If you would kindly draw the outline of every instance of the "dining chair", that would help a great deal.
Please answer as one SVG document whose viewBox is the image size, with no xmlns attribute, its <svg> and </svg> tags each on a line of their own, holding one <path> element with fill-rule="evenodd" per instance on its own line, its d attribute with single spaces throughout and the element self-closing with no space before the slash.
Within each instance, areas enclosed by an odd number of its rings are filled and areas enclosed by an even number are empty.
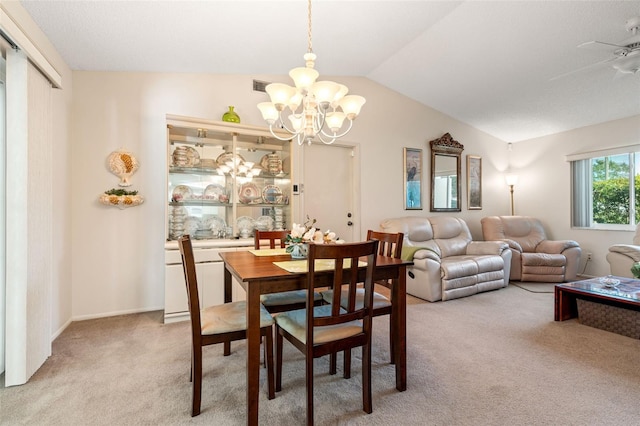
<svg viewBox="0 0 640 426">
<path fill-rule="evenodd" d="M 388 233 L 371 230 L 367 231 L 367 240 L 379 240 L 378 254 L 382 256 L 400 258 L 401 254 L 404 237 L 404 233 Z M 392 315 L 392 300 L 379 292 L 374 291 L 373 296 L 373 316 Z M 349 350 L 344 353 L 344 376 L 348 378 L 350 374 L 351 355 Z M 392 327 L 390 326 L 389 338 L 390 356 L 390 360 L 391 364 L 395 364 L 394 353 L 394 342 L 393 338 Z M 362 306 L 364 299 L 364 289 L 359 288 L 356 293 L 356 306 Z M 321 293 L 325 302 L 330 303 L 333 297 L 333 290 L 326 290 Z M 330 362 L 330 374 L 336 374 L 336 354 L 332 354 Z M 384 280 L 375 281 L 376 284 L 391 288 L 391 282 Z M 340 302 L 343 307 L 347 305 L 348 301 L 344 294 Z"/>
<path fill-rule="evenodd" d="M 260 300 L 264 307 L 272 314 L 293 310 L 301 309 L 305 307 L 307 290 L 294 290 L 284 292 L 265 294 L 261 294 Z M 256 230 L 254 234 L 254 248 L 258 250 L 264 248 L 262 244 L 268 242 L 268 248 L 272 249 L 279 248 L 285 248 L 285 241 L 289 231 L 284 230 L 280 231 L 262 231 Z M 314 300 L 316 305 L 323 304 L 323 299 L 321 294 L 314 291 Z"/>
<path fill-rule="evenodd" d="M 357 347 L 362 347 L 362 384 L 363 410 L 367 413 L 372 413 L 371 366 L 371 340 L 373 293 L 373 274 L 376 264 L 376 254 L 379 242 L 377 240 L 363 242 L 328 245 L 310 244 L 308 259 L 309 270 L 306 278 L 307 298 L 305 309 L 285 312 L 275 316 L 276 326 L 276 391 L 280 391 L 282 386 L 283 337 L 289 341 L 305 355 L 307 407 L 307 424 L 312 426 L 314 419 L 314 376 L 313 363 L 316 358 Z M 330 267 L 334 270 L 331 284 L 334 289 L 332 304 L 314 306 L 313 290 L 317 285 L 327 285 L 327 274 L 325 259 L 333 260 Z M 366 273 L 364 279 L 364 290 L 363 305 L 358 307 L 355 302 L 358 282 L 358 262 L 362 257 L 366 262 Z M 349 302 L 345 308 L 341 306 L 343 291 Z M 345 261 L 351 261 L 345 267 Z"/>
<path fill-rule="evenodd" d="M 190 235 L 186 235 L 179 238 L 178 243 L 181 255 L 187 291 L 192 335 L 192 356 L 190 380 L 193 384 L 192 417 L 199 415 L 201 406 L 202 372 L 202 347 L 215 344 L 225 343 L 224 356 L 228 355 L 229 342 L 246 339 L 246 305 L 245 301 L 232 302 L 200 309 L 195 263 Z M 271 315 L 261 306 L 260 318 L 261 334 L 266 340 L 266 354 L 268 393 L 268 399 L 275 398 L 273 360 L 273 327 L 274 321 Z"/>
</svg>

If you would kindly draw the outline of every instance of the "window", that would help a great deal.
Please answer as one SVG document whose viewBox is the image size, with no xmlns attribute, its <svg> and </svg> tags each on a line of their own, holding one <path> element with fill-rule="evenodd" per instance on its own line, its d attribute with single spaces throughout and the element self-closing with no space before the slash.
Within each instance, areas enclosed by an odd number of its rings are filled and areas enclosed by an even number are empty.
<svg viewBox="0 0 640 426">
<path fill-rule="evenodd" d="M 640 167 L 640 152 L 614 152 L 610 154 L 578 159 L 571 161 L 572 185 L 572 226 L 579 227 L 605 228 L 634 225 L 640 221 L 640 177 L 636 172 Z"/>
</svg>

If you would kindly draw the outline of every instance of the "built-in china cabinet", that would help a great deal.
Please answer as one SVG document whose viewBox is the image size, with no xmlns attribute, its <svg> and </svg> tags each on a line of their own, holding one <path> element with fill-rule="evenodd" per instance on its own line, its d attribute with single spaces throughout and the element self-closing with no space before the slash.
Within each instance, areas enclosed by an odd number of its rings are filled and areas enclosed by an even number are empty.
<svg viewBox="0 0 640 426">
<path fill-rule="evenodd" d="M 201 302 L 203 306 L 223 303 L 223 264 L 219 256 L 220 251 L 245 250 L 253 247 L 253 234 L 255 230 L 290 229 L 292 217 L 291 141 L 274 138 L 267 128 L 181 116 L 167 115 L 167 171 L 165 215 L 166 232 L 165 255 L 165 322 L 188 318 L 186 290 L 177 239 L 186 234 L 191 236 L 194 248 Z M 234 299 L 242 299 L 245 292 L 234 283 Z"/>
</svg>

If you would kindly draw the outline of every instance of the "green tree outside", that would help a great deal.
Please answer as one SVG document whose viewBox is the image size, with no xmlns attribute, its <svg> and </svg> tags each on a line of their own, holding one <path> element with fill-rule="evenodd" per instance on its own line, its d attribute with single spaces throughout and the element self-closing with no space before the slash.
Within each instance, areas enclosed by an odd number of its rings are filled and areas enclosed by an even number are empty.
<svg viewBox="0 0 640 426">
<path fill-rule="evenodd" d="M 593 218 L 596 223 L 605 224 L 629 224 L 630 211 L 629 188 L 629 175 L 630 169 L 628 164 L 618 159 L 628 159 L 628 155 L 604 157 L 593 160 L 592 166 L 593 174 Z M 634 178 L 635 202 L 635 213 L 634 224 L 640 220 L 640 178 L 637 174 Z"/>
</svg>

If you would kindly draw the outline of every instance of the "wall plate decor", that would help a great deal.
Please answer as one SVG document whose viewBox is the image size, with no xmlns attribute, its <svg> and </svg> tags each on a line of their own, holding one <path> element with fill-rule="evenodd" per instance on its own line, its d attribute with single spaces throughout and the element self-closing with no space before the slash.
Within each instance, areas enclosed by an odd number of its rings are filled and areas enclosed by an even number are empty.
<svg viewBox="0 0 640 426">
<path fill-rule="evenodd" d="M 112 189 L 104 192 L 99 198 L 99 202 L 104 205 L 117 207 L 121 209 L 141 205 L 144 201 L 142 196 L 138 195 L 138 191 L 127 191 L 123 189 Z"/>
<path fill-rule="evenodd" d="M 422 210 L 422 175 L 423 171 L 422 160 L 422 149 L 406 148 L 403 148 L 404 192 L 404 210 Z"/>
<path fill-rule="evenodd" d="M 139 166 L 137 159 L 129 152 L 124 150 L 113 151 L 107 158 L 109 171 L 119 177 L 120 181 L 118 185 L 124 187 L 131 186 L 129 179 L 137 170 Z"/>
<path fill-rule="evenodd" d="M 466 155 L 467 165 L 467 196 L 468 210 L 482 210 L 482 157 L 471 155 Z"/>
</svg>

